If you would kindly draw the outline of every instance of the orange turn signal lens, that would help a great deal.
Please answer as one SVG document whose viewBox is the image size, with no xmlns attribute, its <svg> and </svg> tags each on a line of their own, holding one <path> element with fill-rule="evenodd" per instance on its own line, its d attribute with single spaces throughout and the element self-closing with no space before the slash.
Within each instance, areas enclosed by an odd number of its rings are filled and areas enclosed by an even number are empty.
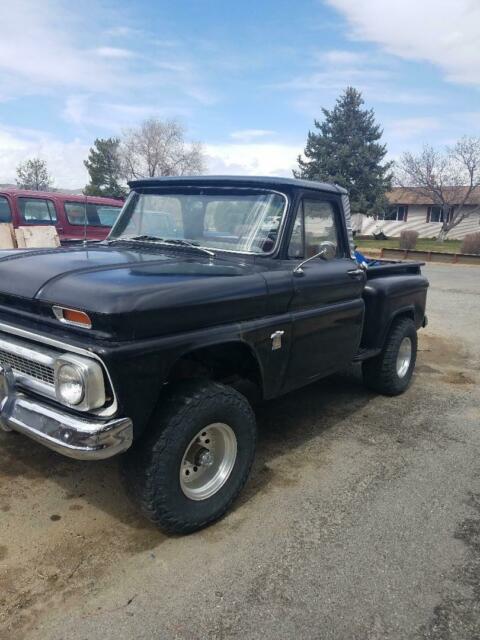
<svg viewBox="0 0 480 640">
<path fill-rule="evenodd" d="M 55 306 L 54 305 L 53 311 L 57 319 L 65 323 L 80 326 L 87 328 L 91 328 L 92 325 L 91 320 L 87 313 L 77 310 Z"/>
<path fill-rule="evenodd" d="M 65 309 L 63 311 L 63 318 L 67 321 L 74 323 L 91 326 L 91 321 L 89 317 L 86 313 L 77 310 Z"/>
</svg>

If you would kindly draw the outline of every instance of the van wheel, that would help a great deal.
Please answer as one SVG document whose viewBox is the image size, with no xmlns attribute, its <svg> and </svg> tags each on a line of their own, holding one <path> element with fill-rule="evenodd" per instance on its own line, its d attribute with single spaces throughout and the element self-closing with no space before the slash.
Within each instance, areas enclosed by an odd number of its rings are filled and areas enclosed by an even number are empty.
<svg viewBox="0 0 480 640">
<path fill-rule="evenodd" d="M 393 324 L 387 336 L 383 349 L 379 355 L 364 362 L 362 368 L 364 381 L 366 386 L 377 392 L 391 396 L 403 393 L 409 387 L 415 366 L 417 351 L 417 332 L 414 322 L 408 318 L 401 318 Z"/>
<path fill-rule="evenodd" d="M 172 392 L 153 417 L 148 434 L 125 457 L 124 471 L 128 485 L 146 517 L 167 532 L 178 533 L 189 533 L 206 526 L 221 517 L 229 508 L 242 489 L 248 477 L 254 457 L 256 442 L 256 424 L 252 409 L 245 397 L 230 387 L 208 381 L 183 383 Z"/>
</svg>

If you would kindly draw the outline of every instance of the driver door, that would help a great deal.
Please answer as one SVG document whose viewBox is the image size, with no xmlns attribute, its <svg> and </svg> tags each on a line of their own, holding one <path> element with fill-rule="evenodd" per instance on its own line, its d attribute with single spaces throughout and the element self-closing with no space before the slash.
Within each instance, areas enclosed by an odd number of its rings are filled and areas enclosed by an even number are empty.
<svg viewBox="0 0 480 640">
<path fill-rule="evenodd" d="M 300 274 L 293 273 L 294 292 L 290 307 L 293 323 L 290 358 L 286 378 L 286 386 L 291 389 L 339 370 L 352 360 L 359 347 L 363 326 L 364 304 L 362 296 L 365 279 L 365 274 L 350 255 L 345 226 L 338 200 L 334 194 L 305 195 L 299 205 L 289 245 L 289 258 L 292 262 L 292 270 L 305 259 L 318 254 L 322 242 L 329 241 L 335 244 L 336 256 L 328 261 L 321 258 L 315 258 L 304 265 Z"/>
</svg>

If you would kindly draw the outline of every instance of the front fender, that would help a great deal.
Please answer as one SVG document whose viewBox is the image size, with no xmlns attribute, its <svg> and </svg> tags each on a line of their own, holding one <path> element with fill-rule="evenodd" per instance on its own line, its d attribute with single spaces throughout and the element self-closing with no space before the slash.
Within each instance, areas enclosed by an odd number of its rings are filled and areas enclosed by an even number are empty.
<svg viewBox="0 0 480 640">
<path fill-rule="evenodd" d="M 134 437 L 138 437 L 145 427 L 156 406 L 163 387 L 166 383 L 170 372 L 178 360 L 192 352 L 218 345 L 236 343 L 244 345 L 248 348 L 258 364 L 263 394 L 267 398 L 276 395 L 283 380 L 283 372 L 287 363 L 287 350 L 290 339 L 290 325 L 287 318 L 283 323 L 272 319 L 267 319 L 214 327 L 205 330 L 176 334 L 159 338 L 120 344 L 115 347 L 103 349 L 99 353 L 108 368 L 118 399 L 120 414 L 131 416 L 134 427 Z M 284 326 L 286 330 L 285 349 L 272 351 L 271 333 L 273 328 Z"/>
</svg>

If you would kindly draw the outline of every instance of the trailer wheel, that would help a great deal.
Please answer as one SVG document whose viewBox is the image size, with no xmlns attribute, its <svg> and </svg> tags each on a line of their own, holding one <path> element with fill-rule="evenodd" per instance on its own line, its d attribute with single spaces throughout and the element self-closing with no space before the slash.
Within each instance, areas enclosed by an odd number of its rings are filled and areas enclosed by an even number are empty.
<svg viewBox="0 0 480 640">
<path fill-rule="evenodd" d="M 221 517 L 229 508 L 242 489 L 248 477 L 254 457 L 256 441 L 256 427 L 254 414 L 246 398 L 230 387 L 208 381 L 181 384 L 172 392 L 152 419 L 151 429 L 145 440 L 139 442 L 126 457 L 124 471 L 128 485 L 146 517 L 167 532 L 186 534 L 204 527 Z"/>
<path fill-rule="evenodd" d="M 380 393 L 391 396 L 403 393 L 408 387 L 411 381 L 416 362 L 417 348 L 417 332 L 414 322 L 409 318 L 401 318 L 393 324 L 387 336 L 383 349 L 379 355 L 364 362 L 362 367 L 364 383 L 371 389 Z"/>
</svg>

